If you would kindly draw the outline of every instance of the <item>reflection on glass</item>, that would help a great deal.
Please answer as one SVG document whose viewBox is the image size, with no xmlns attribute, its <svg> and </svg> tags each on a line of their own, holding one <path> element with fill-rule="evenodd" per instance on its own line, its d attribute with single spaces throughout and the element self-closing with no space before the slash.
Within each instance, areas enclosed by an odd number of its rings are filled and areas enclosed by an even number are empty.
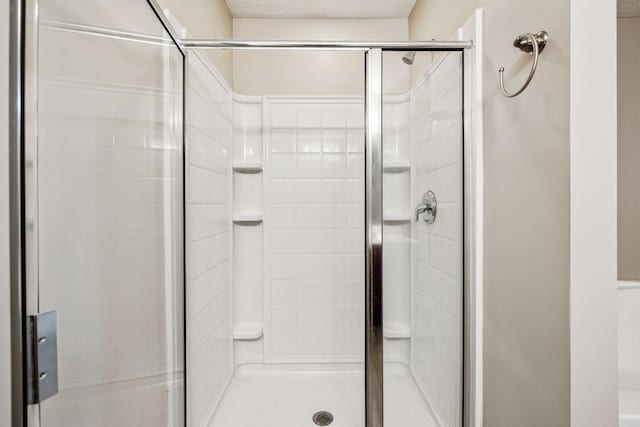
<svg viewBox="0 0 640 427">
<path fill-rule="evenodd" d="M 460 53 L 400 52 L 384 52 L 383 138 L 384 296 L 384 383 L 385 425 L 409 427 L 456 427 L 462 425 L 462 301 L 463 296 L 462 259 L 462 65 Z M 437 200 L 437 214 L 432 224 L 427 209 L 417 209 L 426 193 L 428 201 Z"/>
<path fill-rule="evenodd" d="M 114 2 L 42 0 L 40 6 L 38 73 L 38 122 L 37 173 L 39 310 L 56 309 L 58 313 L 59 394 L 41 405 L 42 426 L 183 426 L 184 414 L 182 200 L 182 58 L 145 2 L 126 2 L 120 8 Z M 140 33 L 113 37 L 108 33 L 134 30 Z"/>
</svg>

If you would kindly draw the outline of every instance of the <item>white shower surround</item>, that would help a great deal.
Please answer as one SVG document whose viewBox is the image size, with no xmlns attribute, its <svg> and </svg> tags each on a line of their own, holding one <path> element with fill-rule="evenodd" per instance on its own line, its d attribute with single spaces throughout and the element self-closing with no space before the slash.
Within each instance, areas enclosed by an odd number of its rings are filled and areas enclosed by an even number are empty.
<svg viewBox="0 0 640 427">
<path fill-rule="evenodd" d="M 413 331 L 411 364 L 416 380 L 437 414 L 442 426 L 454 427 L 460 423 L 462 388 L 462 306 L 463 296 L 462 257 L 463 239 L 462 182 L 463 172 L 462 59 L 460 54 L 446 54 L 440 56 L 423 78 L 419 79 L 412 90 L 411 124 L 413 159 L 413 201 L 417 203 L 428 189 L 435 193 L 438 201 L 438 217 L 432 226 L 418 220 L 413 229 L 414 263 L 412 326 Z"/>
<path fill-rule="evenodd" d="M 204 57 L 191 51 L 186 58 L 187 63 L 186 150 L 187 174 L 186 179 L 187 261 L 187 326 L 188 394 L 189 398 L 188 419 L 193 426 L 207 425 L 225 389 L 233 371 L 232 357 L 231 254 L 232 243 L 231 232 L 231 171 L 232 115 L 231 90 L 214 68 L 208 65 Z"/>
<path fill-rule="evenodd" d="M 181 377 L 182 354 L 173 350 L 171 318 L 179 312 L 180 281 L 173 268 L 177 254 L 168 249 L 179 234 L 178 225 L 171 223 L 175 193 L 172 188 L 179 178 L 177 164 L 180 135 L 170 138 L 163 127 L 162 118 L 165 93 L 157 89 L 95 82 L 81 82 L 44 75 L 40 80 L 40 130 L 38 171 L 40 175 L 39 219 L 31 215 L 32 224 L 39 229 L 40 304 L 47 309 L 55 307 L 58 311 L 59 333 L 59 395 L 42 405 L 42 414 L 52 426 L 66 426 L 68 414 L 72 412 L 77 423 L 82 425 L 136 423 L 167 423 L 175 414 L 170 403 L 183 392 Z M 96 396 L 100 396 L 101 416 L 95 417 Z M 67 266 L 72 263 L 86 267 L 80 274 Z M 108 233 L 113 239 L 100 239 L 101 233 Z M 104 351 L 108 344 L 117 351 Z M 104 270 L 104 277 L 93 273 Z"/>
<path fill-rule="evenodd" d="M 325 97 L 264 97 L 264 129 L 266 153 L 265 178 L 265 362 L 293 363 L 362 362 L 364 323 L 364 260 L 362 252 L 364 237 L 364 142 L 363 123 L 364 111 L 362 99 Z"/>
<path fill-rule="evenodd" d="M 69 425 L 69 413 L 77 425 L 165 424 L 181 416 L 181 409 L 175 404 L 183 393 L 183 354 L 178 331 L 183 329 L 180 238 L 181 234 L 181 160 L 182 136 L 176 123 L 166 119 L 181 113 L 181 76 L 170 51 L 155 50 L 154 61 L 146 62 L 144 79 L 132 72 L 142 52 L 134 45 L 102 40 L 87 45 L 85 38 L 41 27 L 39 45 L 37 143 L 26 145 L 27 191 L 27 246 L 29 250 L 29 275 L 34 274 L 29 293 L 37 292 L 37 310 L 58 310 L 58 396 L 40 404 L 39 413 L 49 426 Z M 106 77 L 112 70 L 102 64 L 97 66 L 86 52 L 96 48 L 107 63 L 128 59 L 130 68 L 118 69 L 117 79 Z M 67 52 L 78 53 L 74 67 L 63 67 Z"/>
<path fill-rule="evenodd" d="M 249 112 L 247 118 L 233 117 L 236 124 L 234 165 L 261 165 L 262 137 L 268 158 L 264 166 L 264 215 L 260 202 L 261 174 L 235 173 L 234 194 L 242 196 L 242 202 L 233 202 L 238 212 L 250 212 L 257 217 L 264 217 L 264 287 L 261 283 L 260 270 L 246 261 L 247 251 L 257 251 L 263 237 L 261 226 L 235 225 L 236 233 L 242 234 L 245 244 L 236 241 L 236 271 L 243 271 L 243 277 L 234 279 L 237 286 L 235 305 L 242 313 L 235 327 L 242 329 L 264 323 L 264 353 L 262 342 L 237 341 L 235 347 L 241 354 L 236 356 L 236 365 L 248 362 L 296 363 L 363 362 L 362 335 L 363 286 L 361 246 L 363 239 L 364 118 L 363 99 L 358 97 L 235 97 L 234 112 Z M 388 272 L 401 265 L 386 291 L 385 332 L 390 338 L 387 342 L 386 360 L 409 364 L 410 263 L 409 224 L 411 213 L 409 182 L 409 93 L 385 98 L 385 137 L 390 143 L 385 145 L 386 166 L 394 171 L 385 175 L 385 182 L 398 190 L 387 192 L 385 216 L 387 228 L 385 267 Z M 311 276 L 304 269 L 294 274 L 284 266 L 276 267 L 285 277 L 272 283 L 270 253 L 275 244 L 277 251 L 291 254 L 323 257 L 352 254 L 351 274 L 345 271 L 330 278 Z M 289 274 L 306 275 L 305 280 L 298 282 Z M 298 238 L 294 236 L 296 225 L 303 228 Z M 274 228 L 278 236 L 276 243 L 270 239 Z M 275 328 L 272 327 L 273 309 L 277 318 Z M 316 275 L 325 273 L 325 269 L 316 269 Z M 306 338 L 317 336 L 316 344 Z M 265 129 L 256 131 L 262 121 Z M 399 248 L 402 255 L 393 255 Z M 258 114 L 263 103 L 263 114 Z M 282 241 L 283 231 L 287 241 Z"/>
<path fill-rule="evenodd" d="M 341 286 L 349 280 L 334 276 L 334 295 L 312 284 L 322 284 L 321 276 L 302 286 L 292 278 L 290 283 L 271 279 L 273 248 L 292 254 L 302 251 L 312 256 L 332 253 L 349 241 L 356 258 L 363 231 L 363 215 L 358 219 L 358 210 L 363 213 L 364 175 L 364 114 L 362 97 L 250 97 L 233 94 L 212 66 L 208 64 L 209 80 L 225 90 L 225 96 L 232 104 L 233 154 L 220 152 L 218 161 L 226 164 L 227 176 L 232 176 L 233 213 L 228 210 L 227 222 L 233 221 L 233 249 L 226 247 L 233 259 L 232 314 L 233 323 L 225 324 L 226 315 L 218 318 L 227 337 L 223 341 L 230 344 L 232 334 L 237 338 L 233 343 L 233 366 L 208 359 L 204 364 L 192 366 L 191 379 L 199 366 L 209 370 L 209 377 L 224 378 L 199 398 L 205 401 L 191 407 L 208 409 L 191 415 L 198 425 L 208 425 L 235 371 L 248 364 L 271 364 L 277 366 L 333 363 L 363 362 L 362 325 L 363 295 L 364 277 L 352 277 L 353 291 L 345 295 Z M 416 290 L 424 287 L 412 283 L 411 253 L 412 207 L 422 193 L 415 181 L 437 174 L 447 176 L 433 190 L 453 193 L 443 199 L 442 214 L 447 212 L 447 202 L 459 203 L 463 193 L 455 190 L 461 170 L 461 157 L 454 158 L 455 174 L 447 174 L 445 166 L 452 166 L 451 157 L 443 156 L 441 164 L 419 162 L 416 154 L 430 144 L 409 135 L 428 126 L 433 139 L 453 144 L 461 156 L 462 120 L 461 114 L 452 128 L 444 126 L 441 120 L 426 124 L 442 105 L 450 113 L 461 106 L 461 74 L 455 72 L 458 61 L 439 62 L 405 94 L 385 96 L 385 185 L 399 191 L 389 192 L 385 201 L 386 265 L 407 265 L 405 276 L 395 278 L 393 294 L 385 303 L 385 360 L 409 366 L 440 426 L 455 426 L 461 379 L 455 372 L 461 359 L 461 342 L 447 340 L 446 331 L 461 327 L 461 307 L 456 312 L 455 301 Z M 415 357 L 424 357 L 440 369 L 445 359 L 432 360 L 416 341 L 424 332 L 417 325 L 423 305 L 412 308 L 416 301 L 414 295 L 425 295 L 444 308 L 452 321 L 430 324 L 431 316 L 425 322 L 426 328 L 447 346 L 452 374 L 433 379 L 415 361 Z M 272 233 L 299 222 L 293 211 L 303 209 L 306 227 L 324 222 L 330 228 L 351 217 L 356 222 L 353 237 L 344 240 L 343 231 L 334 235 L 320 231 L 315 238 L 306 231 L 283 240 L 279 237 L 274 241 Z M 295 186 L 274 196 L 273 179 L 283 182 L 298 180 L 318 186 L 320 202 L 308 207 L 294 203 L 281 209 L 273 201 L 295 194 L 313 202 L 314 193 L 297 192 Z M 459 281 L 457 299 L 461 301 L 462 278 L 454 271 L 462 265 L 455 259 L 461 252 L 454 249 L 438 261 L 454 269 L 442 268 Z M 449 221 L 438 228 L 461 251 L 461 228 Z M 337 216 L 320 215 L 315 211 L 342 202 L 352 207 Z M 434 93 L 423 97 L 431 79 L 437 80 Z M 332 183 L 322 196 L 321 181 Z M 325 155 L 332 159 L 331 164 L 323 166 L 322 159 Z M 325 238 L 331 238 L 323 245 L 308 245 Z M 420 283 L 422 275 L 415 271 L 413 280 Z M 199 114 L 194 104 L 186 114 Z M 283 263 L 279 271 L 286 273 L 288 263 Z M 192 400 L 199 393 L 191 385 Z M 307 334 L 315 339 L 300 342 Z M 278 331 L 283 329 L 293 331 L 287 335 Z M 454 53 L 443 58 L 460 58 Z M 339 312 L 347 316 L 341 323 Z M 216 325 L 208 324 L 212 334 Z M 343 306 L 346 295 L 350 305 Z M 312 322 L 306 328 L 304 318 Z"/>
<path fill-rule="evenodd" d="M 276 362 L 283 363 L 362 362 L 363 349 L 357 346 L 344 351 L 342 346 L 361 341 L 363 304 L 356 294 L 352 294 L 354 304 L 345 312 L 355 315 L 350 338 L 336 341 L 333 352 L 314 352 L 314 347 L 308 347 L 305 356 L 288 354 L 275 358 L 271 347 L 266 352 L 264 346 L 273 336 L 274 329 L 269 317 L 273 289 L 264 278 L 263 261 L 269 253 L 262 254 L 264 228 L 257 220 L 248 225 L 240 221 L 233 227 L 234 236 L 230 238 L 232 210 L 236 217 L 260 217 L 267 200 L 262 201 L 263 173 L 255 173 L 276 142 L 270 132 L 276 124 L 280 131 L 317 131 L 329 137 L 334 146 L 332 156 L 344 156 L 344 166 L 340 161 L 330 169 L 294 169 L 290 173 L 317 174 L 321 177 L 333 177 L 357 184 L 350 192 L 357 197 L 352 203 L 356 211 L 363 208 L 363 168 L 346 166 L 363 164 L 364 131 L 362 98 L 310 97 L 244 97 L 234 94 L 205 57 L 193 52 L 188 55 L 186 136 L 187 166 L 187 340 L 189 416 L 193 425 L 208 425 L 231 380 L 235 367 L 250 363 Z M 446 414 L 443 401 L 426 383 L 412 362 L 408 336 L 416 333 L 415 317 L 410 320 L 410 269 L 404 269 L 405 277 L 395 277 L 393 297 L 400 297 L 385 307 L 385 335 L 392 337 L 385 342 L 385 359 L 411 366 L 417 381 L 421 384 L 436 414 Z M 410 164 L 409 113 L 423 100 L 418 95 L 420 85 L 415 85 L 411 93 L 385 97 L 385 164 L 399 170 Z M 408 176 L 395 172 L 385 174 L 385 184 L 406 190 L 406 196 L 396 192 L 385 203 L 386 230 L 389 243 L 406 247 L 398 252 L 409 257 L 408 226 L 417 194 L 409 200 Z M 274 120 L 268 114 L 275 104 L 296 107 L 295 124 L 284 114 Z M 263 326 L 265 338 L 232 341 L 232 334 L 239 335 L 257 324 Z M 388 251 L 385 263 L 410 265 L 410 259 L 391 259 L 397 252 Z M 353 230 L 357 232 L 349 241 L 357 248 L 363 224 L 358 222 Z M 334 300 L 324 306 L 328 317 L 342 302 Z M 250 262 L 236 267 L 235 278 L 231 271 L 232 258 L 236 262 Z M 324 329 L 325 338 L 340 330 L 332 326 Z M 323 294 L 316 289 L 306 297 L 310 301 Z M 253 165 L 252 173 L 239 172 L 243 166 Z M 440 425 L 452 425 L 443 423 L 451 416 L 441 415 Z M 239 170 L 233 174 L 235 185 L 232 189 L 231 178 L 234 167 Z M 335 203 L 332 194 L 324 202 Z M 266 223 L 275 219 L 265 214 Z M 298 109 L 309 113 L 298 116 Z M 271 165 L 268 161 L 264 168 L 268 172 Z M 456 76 L 449 71 L 444 76 Z M 387 326 L 394 326 L 392 334 Z M 302 330 L 300 337 L 309 332 Z M 261 292 L 271 289 L 268 295 Z"/>
</svg>

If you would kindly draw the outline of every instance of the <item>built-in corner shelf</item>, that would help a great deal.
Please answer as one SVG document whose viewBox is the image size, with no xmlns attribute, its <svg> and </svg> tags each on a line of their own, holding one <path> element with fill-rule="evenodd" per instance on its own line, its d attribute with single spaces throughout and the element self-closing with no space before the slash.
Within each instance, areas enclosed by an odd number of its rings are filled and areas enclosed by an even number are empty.
<svg viewBox="0 0 640 427">
<path fill-rule="evenodd" d="M 233 162 L 233 171 L 241 173 L 258 173 L 262 171 L 263 167 L 262 163 L 258 162 Z"/>
<path fill-rule="evenodd" d="M 236 223 L 249 224 L 262 222 L 263 219 L 262 214 L 258 213 L 254 213 L 250 214 L 235 214 L 233 217 L 233 222 Z"/>
<path fill-rule="evenodd" d="M 233 339 L 237 341 L 252 341 L 260 339 L 263 335 L 263 328 L 262 324 L 258 323 L 244 323 L 236 326 L 233 331 Z"/>
<path fill-rule="evenodd" d="M 406 171 L 410 170 L 411 165 L 409 161 L 390 161 L 384 162 L 383 160 L 383 171 L 390 173 L 397 173 Z"/>
<path fill-rule="evenodd" d="M 412 218 L 410 214 L 384 214 L 383 216 L 383 220 L 384 222 L 393 223 L 410 222 Z"/>
<path fill-rule="evenodd" d="M 389 321 L 383 323 L 383 334 L 384 338 L 391 339 L 410 339 L 410 329 L 409 325 L 399 322 L 393 321 Z"/>
</svg>

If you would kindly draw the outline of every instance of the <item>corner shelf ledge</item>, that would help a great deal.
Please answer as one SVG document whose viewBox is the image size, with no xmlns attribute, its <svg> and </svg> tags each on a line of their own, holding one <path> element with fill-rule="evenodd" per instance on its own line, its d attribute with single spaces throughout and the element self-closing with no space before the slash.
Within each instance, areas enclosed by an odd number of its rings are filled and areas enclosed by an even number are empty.
<svg viewBox="0 0 640 427">
<path fill-rule="evenodd" d="M 383 334 L 384 338 L 391 339 L 409 339 L 411 335 L 410 334 L 410 326 L 401 322 L 390 321 L 383 324 Z"/>
<path fill-rule="evenodd" d="M 397 173 L 406 171 L 410 170 L 411 166 L 410 161 L 396 161 L 384 162 L 383 160 L 383 171 L 390 173 Z"/>
<path fill-rule="evenodd" d="M 262 163 L 258 162 L 233 162 L 233 171 L 241 173 L 257 173 L 262 172 L 263 168 Z"/>
<path fill-rule="evenodd" d="M 233 216 L 233 222 L 236 223 L 258 223 L 262 222 L 263 219 L 262 214 L 256 213 L 254 214 L 237 214 Z"/>
<path fill-rule="evenodd" d="M 239 341 L 252 341 L 260 339 L 263 335 L 263 328 L 262 324 L 258 323 L 245 323 L 236 326 L 233 331 L 233 339 Z"/>
</svg>

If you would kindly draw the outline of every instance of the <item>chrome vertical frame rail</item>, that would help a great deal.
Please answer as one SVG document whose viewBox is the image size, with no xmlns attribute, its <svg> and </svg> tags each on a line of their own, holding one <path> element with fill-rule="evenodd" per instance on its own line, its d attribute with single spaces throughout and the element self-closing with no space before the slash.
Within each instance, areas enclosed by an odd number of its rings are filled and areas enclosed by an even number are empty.
<svg viewBox="0 0 640 427">
<path fill-rule="evenodd" d="M 23 122 L 22 118 L 24 107 L 24 41 L 25 7 L 24 0 L 11 0 L 10 4 L 9 91 L 9 220 L 10 232 L 10 270 L 11 364 L 11 422 L 13 427 L 22 427 L 26 422 L 26 396 L 24 363 L 26 340 L 24 339 L 26 322 L 24 276 L 24 214 L 23 181 Z"/>
<path fill-rule="evenodd" d="M 383 336 L 382 323 L 383 319 L 382 282 L 382 234 L 383 228 L 382 219 L 382 130 L 383 125 L 382 116 L 382 49 L 374 48 L 366 51 L 366 81 L 365 114 L 366 119 L 365 142 L 365 353 L 366 427 L 383 427 Z"/>
<path fill-rule="evenodd" d="M 20 232 L 21 240 L 20 246 L 21 256 L 20 271 L 22 292 L 21 310 L 23 319 L 22 349 L 23 403 L 24 408 L 22 425 L 36 427 L 40 426 L 40 405 L 30 404 L 28 400 L 29 380 L 29 364 L 33 363 L 33 356 L 29 351 L 30 347 L 28 343 L 32 325 L 28 318 L 39 312 L 38 253 L 39 224 L 38 215 L 38 113 L 38 71 L 39 49 L 39 20 L 40 0 L 23 0 L 22 57 L 22 70 L 21 81 L 22 93 L 21 110 L 19 118 L 21 123 L 20 154 L 20 194 L 22 215 Z"/>
</svg>

